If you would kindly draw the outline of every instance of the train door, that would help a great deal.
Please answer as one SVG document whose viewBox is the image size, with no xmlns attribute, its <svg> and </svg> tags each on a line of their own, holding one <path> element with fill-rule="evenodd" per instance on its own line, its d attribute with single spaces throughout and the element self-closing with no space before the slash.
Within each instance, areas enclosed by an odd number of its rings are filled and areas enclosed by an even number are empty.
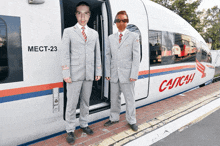
<svg viewBox="0 0 220 146">
<path fill-rule="evenodd" d="M 138 79 L 135 84 L 135 97 L 136 101 L 146 97 L 148 96 L 149 68 L 149 57 L 148 30 L 148 20 L 146 10 L 144 5 L 142 1 L 138 0 L 134 2 L 133 0 L 117 0 L 113 1 L 109 1 L 111 7 L 112 13 L 112 18 L 114 19 L 118 11 L 125 10 L 127 13 L 129 18 L 129 22 L 127 28 L 128 30 L 136 33 L 139 34 L 141 49 L 140 51 L 141 55 L 141 60 L 139 71 L 139 75 Z M 113 33 L 116 33 L 118 30 L 115 24 L 113 24 Z M 123 104 L 125 102 L 123 97 L 121 103 Z"/>
<path fill-rule="evenodd" d="M 101 80 L 97 81 L 94 81 L 93 84 L 92 91 L 90 99 L 90 112 L 93 111 L 99 110 L 99 109 L 104 107 L 108 107 L 109 103 L 107 102 L 108 94 L 108 83 L 104 78 L 104 59 L 105 59 L 104 55 L 105 45 L 106 47 L 105 41 L 108 36 L 108 31 L 109 33 L 108 26 L 108 19 L 106 3 L 102 1 L 96 0 L 83 0 L 86 2 L 90 5 L 91 16 L 87 25 L 91 28 L 97 31 L 99 35 L 100 47 L 103 69 L 103 74 Z M 62 16 L 63 16 L 62 20 L 63 24 L 62 23 L 63 29 L 74 26 L 77 22 L 75 15 L 76 5 L 82 0 L 62 0 L 62 12 L 63 12 Z M 66 99 L 66 86 L 64 82 L 64 115 L 65 117 Z M 79 113 L 79 104 L 78 104 L 76 113 Z"/>
</svg>

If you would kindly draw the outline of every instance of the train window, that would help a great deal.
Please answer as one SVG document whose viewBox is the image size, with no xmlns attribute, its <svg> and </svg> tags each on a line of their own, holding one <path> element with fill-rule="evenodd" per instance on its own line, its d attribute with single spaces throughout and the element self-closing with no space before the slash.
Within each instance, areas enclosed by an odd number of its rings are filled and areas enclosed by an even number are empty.
<svg viewBox="0 0 220 146">
<path fill-rule="evenodd" d="M 172 54 L 175 55 L 175 63 L 190 62 L 195 62 L 196 58 L 196 53 L 197 49 L 196 44 L 196 40 L 193 38 L 189 36 L 181 34 L 176 33 L 175 36 L 175 42 L 174 46 L 172 50 Z"/>
<path fill-rule="evenodd" d="M 212 59 L 210 51 L 208 54 L 207 51 L 205 49 L 205 44 L 204 44 L 201 42 L 197 44 L 198 48 L 196 56 L 196 59 L 200 62 L 205 62 L 212 63 Z"/>
<path fill-rule="evenodd" d="M 162 32 L 158 31 L 156 31 L 150 30 L 149 33 L 149 40 L 150 56 L 150 63 L 151 67 L 153 65 L 160 65 L 161 63 L 161 57 L 162 41 Z"/>
<path fill-rule="evenodd" d="M 7 50 L 7 41 L 6 28 L 6 24 L 4 20 L 0 18 L 0 81 L 4 80 L 8 75 L 8 65 Z"/>
<path fill-rule="evenodd" d="M 212 62 L 211 55 L 211 54 L 206 52 L 204 49 L 200 49 L 197 53 L 197 60 L 200 62 L 206 62 L 211 63 Z"/>
<path fill-rule="evenodd" d="M 20 21 L 20 17 L 17 17 L 0 15 L 0 84 L 3 83 L 15 82 L 19 81 L 23 81 L 23 73 L 22 56 L 21 39 L 21 35 L 20 28 L 21 30 Z"/>
<path fill-rule="evenodd" d="M 201 62 L 206 62 L 207 60 L 206 61 L 207 57 L 207 52 L 206 51 L 202 49 L 201 55 L 202 53 L 201 58 Z"/>
<path fill-rule="evenodd" d="M 142 59 L 142 44 L 141 33 L 138 27 L 132 24 L 128 24 L 126 28 L 127 29 L 132 32 L 134 32 L 138 34 L 139 35 L 140 49 L 140 62 Z"/>
<path fill-rule="evenodd" d="M 172 52 L 174 45 L 174 34 L 170 32 L 162 32 L 162 42 L 161 57 L 161 64 L 163 65 L 167 64 L 171 64 L 174 63 L 174 56 Z"/>
<path fill-rule="evenodd" d="M 201 60 L 201 45 L 199 41 L 196 41 L 196 45 L 197 49 L 196 54 L 196 60 L 200 62 Z"/>
<path fill-rule="evenodd" d="M 197 59 L 200 63 L 201 61 L 202 51 L 199 47 L 197 50 L 196 57 L 196 61 Z"/>
<path fill-rule="evenodd" d="M 207 56 L 207 61 L 208 63 L 212 63 L 212 59 L 210 51 Z"/>
</svg>

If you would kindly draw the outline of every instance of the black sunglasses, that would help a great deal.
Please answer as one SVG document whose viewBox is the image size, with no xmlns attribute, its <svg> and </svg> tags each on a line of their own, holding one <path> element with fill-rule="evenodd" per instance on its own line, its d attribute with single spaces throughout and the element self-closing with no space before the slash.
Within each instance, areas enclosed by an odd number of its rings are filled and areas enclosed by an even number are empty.
<svg viewBox="0 0 220 146">
<path fill-rule="evenodd" d="M 128 23 L 128 19 L 115 19 L 115 23 L 120 23 L 122 21 L 124 23 Z"/>
</svg>

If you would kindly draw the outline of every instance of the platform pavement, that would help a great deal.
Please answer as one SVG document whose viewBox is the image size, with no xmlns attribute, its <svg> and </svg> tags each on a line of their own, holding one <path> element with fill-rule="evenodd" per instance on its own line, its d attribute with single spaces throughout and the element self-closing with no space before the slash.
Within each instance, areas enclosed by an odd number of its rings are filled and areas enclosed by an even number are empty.
<svg viewBox="0 0 220 146">
<path fill-rule="evenodd" d="M 161 127 L 166 124 L 203 106 L 214 100 L 220 98 L 220 81 L 212 84 L 175 96 L 152 104 L 139 108 L 136 111 L 137 124 L 139 125 L 139 129 L 137 132 L 133 132 L 129 127 L 127 123 L 125 118 L 125 114 L 120 114 L 120 122 L 108 127 L 104 127 L 103 124 L 109 120 L 107 119 L 102 121 L 89 126 L 94 130 L 94 135 L 90 136 L 84 133 L 83 133 L 81 129 L 76 130 L 75 133 L 76 140 L 74 144 L 76 146 L 86 146 L 90 145 L 93 146 L 122 145 L 154 130 Z M 32 146 L 70 146 L 66 141 L 66 134 L 64 134 L 30 145 Z"/>
</svg>

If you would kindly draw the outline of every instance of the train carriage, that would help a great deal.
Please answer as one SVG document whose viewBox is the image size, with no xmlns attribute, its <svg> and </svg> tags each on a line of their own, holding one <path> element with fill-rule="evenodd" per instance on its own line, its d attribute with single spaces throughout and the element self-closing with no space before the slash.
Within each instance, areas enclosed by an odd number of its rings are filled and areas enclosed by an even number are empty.
<svg viewBox="0 0 220 146">
<path fill-rule="evenodd" d="M 0 0 L 0 107 L 0 145 L 17 145 L 26 143 L 65 130 L 64 120 L 66 101 L 66 85 L 63 83 L 60 53 L 62 49 L 60 46 L 63 30 L 68 27 L 73 26 L 77 21 L 74 14 L 76 5 L 81 0 L 29 0 L 21 1 L 7 0 L 7 2 Z M 128 30 L 139 34 L 141 49 L 141 55 L 139 75 L 138 80 L 135 85 L 135 91 L 136 107 L 144 106 L 192 89 L 211 82 L 214 75 L 214 68 L 209 50 L 204 40 L 195 29 L 179 16 L 167 9 L 149 0 L 83 0 L 90 4 L 92 13 L 88 25 L 99 33 L 101 49 L 101 53 L 103 69 L 103 76 L 105 76 L 104 65 L 105 60 L 106 38 L 111 34 L 117 32 L 117 28 L 114 22 L 115 16 L 118 11 L 125 10 L 127 11 L 129 18 Z M 95 122 L 104 119 L 109 115 L 109 92 L 110 86 L 109 82 L 103 78 L 99 82 L 94 81 L 90 103 L 90 111 L 89 122 Z M 188 50 L 190 55 L 176 56 L 179 53 L 175 53 L 177 36 L 187 36 L 193 43 Z M 122 107 L 121 112 L 125 111 L 125 100 L 121 101 Z M 79 106 L 76 113 L 79 118 Z"/>
</svg>

